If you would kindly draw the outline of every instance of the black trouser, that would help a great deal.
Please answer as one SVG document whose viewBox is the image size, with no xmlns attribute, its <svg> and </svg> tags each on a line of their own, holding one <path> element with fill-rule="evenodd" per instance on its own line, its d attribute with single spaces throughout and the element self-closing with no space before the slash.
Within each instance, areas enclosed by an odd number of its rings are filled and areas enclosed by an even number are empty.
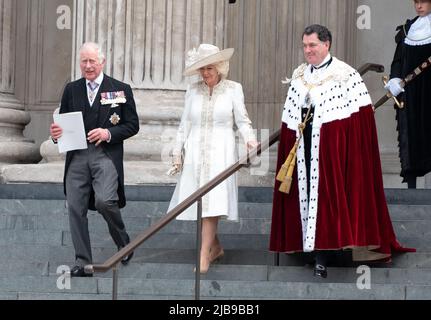
<svg viewBox="0 0 431 320">
<path fill-rule="evenodd" d="M 406 178 L 409 190 L 410 189 L 416 189 L 416 182 L 417 178 L 414 176 L 407 176 Z"/>
<path fill-rule="evenodd" d="M 327 266 L 329 260 L 332 253 L 331 251 L 325 251 L 319 250 L 315 252 L 315 263 L 318 264 L 325 266 Z"/>
</svg>

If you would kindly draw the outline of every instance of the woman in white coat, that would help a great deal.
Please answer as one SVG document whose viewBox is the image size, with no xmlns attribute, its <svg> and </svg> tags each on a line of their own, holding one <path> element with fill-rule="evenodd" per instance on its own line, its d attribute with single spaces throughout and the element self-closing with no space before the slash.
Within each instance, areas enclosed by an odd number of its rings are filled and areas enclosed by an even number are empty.
<svg viewBox="0 0 431 320">
<path fill-rule="evenodd" d="M 244 103 L 244 97 L 241 84 L 226 79 L 229 69 L 229 59 L 233 56 L 234 49 L 228 49 L 220 51 L 218 47 L 208 44 L 201 44 L 198 49 L 194 49 L 188 52 L 184 75 L 188 76 L 200 74 L 202 80 L 189 86 L 185 96 L 185 106 L 180 125 L 178 131 L 176 145 L 173 151 L 173 172 L 181 172 L 169 209 L 173 208 L 238 160 L 235 135 L 235 126 L 237 127 L 249 150 L 258 145 Z M 201 273 L 206 273 L 211 263 L 225 254 L 217 235 L 217 226 L 220 218 L 238 221 L 238 195 L 237 176 L 233 175 L 215 188 L 202 199 L 202 241 L 200 263 Z M 176 218 L 180 220 L 197 220 L 197 205 L 195 204 Z"/>
</svg>

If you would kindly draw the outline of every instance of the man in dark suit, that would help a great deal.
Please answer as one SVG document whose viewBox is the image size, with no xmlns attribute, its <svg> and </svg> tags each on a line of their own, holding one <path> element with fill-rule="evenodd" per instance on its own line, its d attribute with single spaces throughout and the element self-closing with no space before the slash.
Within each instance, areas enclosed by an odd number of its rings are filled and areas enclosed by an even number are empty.
<svg viewBox="0 0 431 320">
<path fill-rule="evenodd" d="M 64 113 L 82 111 L 88 143 L 88 148 L 84 150 L 76 150 L 67 153 L 64 177 L 64 189 L 68 206 L 70 227 L 72 239 L 75 250 L 75 265 L 70 272 L 73 277 L 91 276 L 84 273 L 84 266 L 92 263 L 92 257 L 87 215 L 88 209 L 98 211 L 108 224 L 109 231 L 119 250 L 130 242 L 121 215 L 120 209 L 126 205 L 124 190 L 123 155 L 123 141 L 139 132 L 139 121 L 131 87 L 102 73 L 105 63 L 105 59 L 98 44 L 92 43 L 85 43 L 80 50 L 80 67 L 83 78 L 68 84 L 65 88 L 61 102 L 60 113 Z M 62 128 L 53 122 L 50 129 L 52 139 L 56 142 L 62 135 Z M 127 264 L 134 253 L 122 259 L 122 264 Z"/>
</svg>

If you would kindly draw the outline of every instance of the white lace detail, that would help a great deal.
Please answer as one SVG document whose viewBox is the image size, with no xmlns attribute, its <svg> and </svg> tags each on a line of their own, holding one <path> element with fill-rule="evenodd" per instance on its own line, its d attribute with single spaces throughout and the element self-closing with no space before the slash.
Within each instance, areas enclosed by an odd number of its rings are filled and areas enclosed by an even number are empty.
<svg viewBox="0 0 431 320">
<path fill-rule="evenodd" d="M 223 79 L 218 83 L 218 84 L 213 87 L 213 96 L 218 95 L 223 93 L 228 89 L 235 89 L 235 82 L 229 80 Z M 204 81 L 201 81 L 195 84 L 195 85 L 204 96 L 209 97 L 209 89 L 207 85 L 206 85 Z"/>
<path fill-rule="evenodd" d="M 412 25 L 405 39 L 405 44 L 413 46 L 417 46 L 429 44 L 431 43 L 431 14 L 425 17 L 419 17 Z"/>
<path fill-rule="evenodd" d="M 201 187 L 210 181 L 211 156 L 210 152 L 211 148 L 210 145 L 213 138 L 214 108 L 218 95 L 223 94 L 227 88 L 234 88 L 234 84 L 227 80 L 221 80 L 213 89 L 212 95 L 210 97 L 208 86 L 203 81 L 198 83 L 199 89 L 203 97 L 203 103 L 201 117 L 201 126 L 200 133 L 201 131 L 200 148 L 200 164 L 198 174 L 199 180 L 198 185 Z M 204 196 L 202 200 L 202 212 L 209 212 L 209 196 Z"/>
</svg>

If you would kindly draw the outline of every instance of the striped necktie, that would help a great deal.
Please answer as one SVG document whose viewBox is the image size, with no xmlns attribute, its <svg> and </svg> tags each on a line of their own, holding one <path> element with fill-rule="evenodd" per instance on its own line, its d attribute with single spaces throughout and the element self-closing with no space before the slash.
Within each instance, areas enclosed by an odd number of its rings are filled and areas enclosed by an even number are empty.
<svg viewBox="0 0 431 320">
<path fill-rule="evenodd" d="M 89 96 L 90 104 L 92 105 L 95 98 L 97 88 L 100 85 L 95 82 L 88 82 L 89 92 Z"/>
</svg>

